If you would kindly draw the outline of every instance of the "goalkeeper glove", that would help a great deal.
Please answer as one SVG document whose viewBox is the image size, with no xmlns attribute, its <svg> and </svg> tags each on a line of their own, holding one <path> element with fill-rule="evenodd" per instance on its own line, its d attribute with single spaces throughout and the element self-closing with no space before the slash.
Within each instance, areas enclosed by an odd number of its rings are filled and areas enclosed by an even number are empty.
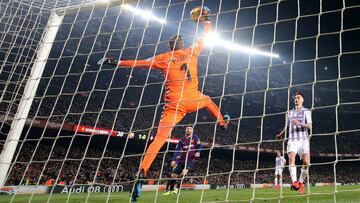
<svg viewBox="0 0 360 203">
<path fill-rule="evenodd" d="M 105 57 L 101 59 L 96 63 L 99 65 L 105 64 L 110 65 L 117 66 L 120 61 L 113 59 L 115 58 L 109 57 Z"/>
</svg>

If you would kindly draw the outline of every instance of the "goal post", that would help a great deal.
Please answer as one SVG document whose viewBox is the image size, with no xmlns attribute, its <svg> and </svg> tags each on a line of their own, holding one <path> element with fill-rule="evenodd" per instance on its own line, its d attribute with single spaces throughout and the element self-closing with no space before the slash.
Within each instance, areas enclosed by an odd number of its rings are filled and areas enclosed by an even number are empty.
<svg viewBox="0 0 360 203">
<path fill-rule="evenodd" d="M 36 92 L 43 72 L 54 41 L 57 33 L 64 17 L 60 12 L 53 12 L 50 16 L 47 26 L 45 30 L 43 38 L 39 46 L 36 59 L 32 67 L 30 76 L 26 84 L 23 95 L 20 102 L 9 131 L 7 138 L 0 156 L 0 187 L 5 186 L 6 177 L 18 143 L 31 107 Z"/>
<path fill-rule="evenodd" d="M 15 115 L 2 151 L 0 155 L 0 187 L 4 187 L 8 171 L 19 141 L 22 132 L 26 122 L 36 92 L 42 75 L 55 39 L 64 17 L 66 14 L 70 14 L 78 11 L 78 9 L 91 9 L 96 6 L 101 7 L 109 7 L 121 5 L 121 4 L 135 2 L 134 0 L 116 0 L 114 1 L 97 1 L 92 3 L 88 3 L 80 5 L 71 6 L 63 8 L 54 9 L 51 13 L 46 26 L 42 40 L 39 44 L 36 58 L 31 69 L 31 73 L 27 82 L 25 88 Z"/>
</svg>

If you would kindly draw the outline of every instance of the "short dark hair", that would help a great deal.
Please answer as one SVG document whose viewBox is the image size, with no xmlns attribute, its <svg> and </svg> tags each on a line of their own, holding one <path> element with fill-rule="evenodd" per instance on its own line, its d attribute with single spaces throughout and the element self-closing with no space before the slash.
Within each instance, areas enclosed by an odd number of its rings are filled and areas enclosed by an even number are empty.
<svg viewBox="0 0 360 203">
<path fill-rule="evenodd" d="M 177 34 L 172 36 L 171 36 L 169 40 L 169 46 L 171 50 L 174 50 L 176 43 L 178 40 L 182 40 L 182 39 L 181 35 Z"/>
<path fill-rule="evenodd" d="M 303 97 L 303 99 L 305 99 L 304 95 L 301 91 L 297 91 L 295 94 L 295 96 L 299 95 Z"/>
</svg>

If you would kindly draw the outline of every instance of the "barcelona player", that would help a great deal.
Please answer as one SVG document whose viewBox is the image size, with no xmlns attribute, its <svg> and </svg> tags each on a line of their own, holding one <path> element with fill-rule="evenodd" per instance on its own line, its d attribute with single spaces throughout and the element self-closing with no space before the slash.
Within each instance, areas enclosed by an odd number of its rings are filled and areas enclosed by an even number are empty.
<svg viewBox="0 0 360 203">
<path fill-rule="evenodd" d="M 176 178 L 182 177 L 187 175 L 189 171 L 193 168 L 196 158 L 200 157 L 200 153 L 202 148 L 201 142 L 199 138 L 196 134 L 193 134 L 193 127 L 187 127 L 185 131 L 185 136 L 181 139 L 179 141 L 176 148 L 171 165 L 173 168 L 171 175 L 172 180 L 168 180 L 169 190 L 164 193 L 164 195 L 169 195 L 177 193 L 177 189 L 174 187 L 176 183 Z"/>
<path fill-rule="evenodd" d="M 197 70 L 198 57 L 204 47 L 204 38 L 200 39 L 190 47 L 185 48 L 183 40 L 180 35 L 173 35 L 169 41 L 169 45 L 170 51 L 145 60 L 116 60 L 110 57 L 105 57 L 98 62 L 99 65 L 105 64 L 122 67 L 147 68 L 157 69 L 163 72 L 165 80 L 165 87 L 166 91 L 164 96 L 165 104 L 160 121 L 156 136 L 154 140 L 150 145 L 146 152 L 143 160 L 140 166 L 140 171 L 142 176 L 146 176 L 149 169 L 157 154 L 171 134 L 173 127 L 183 119 L 188 113 L 195 112 L 205 107 L 223 129 L 227 129 L 230 119 L 228 115 L 223 116 L 220 111 L 217 105 L 212 101 L 210 97 L 201 93 L 198 89 L 198 68 Z M 210 32 L 211 28 L 210 16 L 204 16 L 204 29 L 205 33 Z M 142 186 L 137 186 L 140 194 Z M 136 199 L 133 192 L 133 200 L 136 201 Z"/>
</svg>

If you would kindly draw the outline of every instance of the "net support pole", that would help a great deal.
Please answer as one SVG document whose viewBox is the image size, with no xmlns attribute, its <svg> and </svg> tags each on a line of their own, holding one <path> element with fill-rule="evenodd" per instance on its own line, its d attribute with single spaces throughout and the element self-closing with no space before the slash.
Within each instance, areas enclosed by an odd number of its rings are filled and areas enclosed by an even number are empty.
<svg viewBox="0 0 360 203">
<path fill-rule="evenodd" d="M 7 175 L 18 143 L 34 98 L 36 92 L 48 58 L 54 41 L 57 33 L 64 17 L 63 13 L 57 12 L 52 12 L 48 21 L 44 34 L 43 38 L 40 44 L 37 53 L 37 57 L 32 67 L 30 75 L 25 87 L 23 95 L 20 102 L 5 143 L 2 151 L 0 155 L 0 187 L 3 187 L 5 184 Z"/>
</svg>

